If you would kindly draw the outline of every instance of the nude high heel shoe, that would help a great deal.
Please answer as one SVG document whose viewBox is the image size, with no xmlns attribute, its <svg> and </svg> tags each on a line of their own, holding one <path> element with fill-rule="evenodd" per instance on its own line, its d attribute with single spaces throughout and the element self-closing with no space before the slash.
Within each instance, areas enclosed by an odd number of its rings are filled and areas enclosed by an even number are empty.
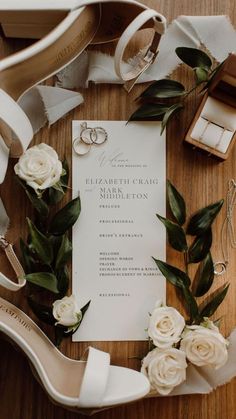
<svg viewBox="0 0 236 419">
<path fill-rule="evenodd" d="M 42 37 L 36 43 L 17 53 L 0 61 L 0 165 L 1 169 L 0 182 L 3 181 L 9 156 L 18 158 L 28 146 L 33 136 L 33 131 L 29 120 L 17 102 L 26 91 L 62 69 L 72 61 L 91 43 L 103 43 L 119 39 L 115 55 L 115 68 L 119 77 L 127 83 L 128 91 L 136 80 L 156 58 L 160 38 L 165 29 L 165 18 L 157 12 L 148 8 L 134 0 L 119 0 L 115 1 L 107 0 L 70 0 L 66 2 L 62 0 L 21 0 L 2 0 L 0 6 L 0 21 L 6 36 L 24 36 L 38 38 Z M 126 47 L 134 33 L 141 28 L 154 28 L 153 40 L 145 53 L 140 55 L 137 62 L 137 66 L 128 73 L 124 74 L 121 67 L 122 58 Z"/>
</svg>

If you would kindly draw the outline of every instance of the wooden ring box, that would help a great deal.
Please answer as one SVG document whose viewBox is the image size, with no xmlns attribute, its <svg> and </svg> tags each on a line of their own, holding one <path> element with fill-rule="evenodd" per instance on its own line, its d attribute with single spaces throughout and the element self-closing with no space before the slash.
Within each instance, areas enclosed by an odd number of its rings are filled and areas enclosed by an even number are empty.
<svg viewBox="0 0 236 419">
<path fill-rule="evenodd" d="M 217 158 L 223 161 L 227 159 L 234 145 L 236 138 L 236 55 L 231 53 L 216 73 L 211 82 L 207 92 L 204 96 L 192 121 L 185 138 L 184 141 Z"/>
</svg>

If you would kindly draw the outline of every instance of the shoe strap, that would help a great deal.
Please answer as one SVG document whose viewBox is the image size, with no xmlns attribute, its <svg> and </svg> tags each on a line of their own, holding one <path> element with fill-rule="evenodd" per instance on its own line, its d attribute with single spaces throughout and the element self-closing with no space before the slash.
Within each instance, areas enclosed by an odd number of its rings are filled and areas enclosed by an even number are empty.
<svg viewBox="0 0 236 419">
<path fill-rule="evenodd" d="M 9 290 L 13 291 L 17 291 L 22 288 L 25 284 L 26 283 L 24 270 L 17 257 L 13 249 L 13 246 L 6 240 L 4 236 L 0 236 L 0 246 L 4 251 L 9 261 L 17 276 L 18 283 L 14 282 L 8 278 L 1 272 L 0 273 L 0 285 Z"/>
<path fill-rule="evenodd" d="M 78 407 L 97 407 L 102 406 L 108 380 L 110 363 L 110 356 L 108 353 L 89 347 L 88 350 L 89 351 L 85 370 L 79 396 L 78 403 Z"/>
<path fill-rule="evenodd" d="M 2 184 L 5 178 L 7 170 L 9 158 L 10 150 L 6 144 L 4 139 L 1 134 L 0 136 L 0 184 Z"/>
<path fill-rule="evenodd" d="M 150 9 L 146 9 L 146 10 L 140 13 L 130 24 L 123 33 L 118 42 L 115 53 L 115 70 L 117 74 L 121 79 L 125 81 L 125 89 L 129 92 L 137 80 L 141 75 L 155 60 L 158 53 L 158 48 L 159 44 L 162 34 L 164 34 L 166 26 L 166 19 L 160 14 L 154 10 Z M 129 42 L 134 35 L 148 20 L 153 19 L 153 23 L 154 35 L 151 43 L 146 53 L 139 53 L 135 58 L 137 62 L 136 68 L 134 68 L 126 74 L 122 70 L 122 59 L 126 48 Z"/>
<path fill-rule="evenodd" d="M 7 146 L 10 150 L 10 157 L 19 157 L 27 148 L 29 144 L 33 137 L 33 131 L 32 126 L 27 116 L 19 105 L 13 100 L 11 96 L 7 94 L 4 90 L 0 89 L 0 118 L 14 134 L 14 139 L 9 139 L 8 136 L 3 135 L 4 141 Z"/>
</svg>

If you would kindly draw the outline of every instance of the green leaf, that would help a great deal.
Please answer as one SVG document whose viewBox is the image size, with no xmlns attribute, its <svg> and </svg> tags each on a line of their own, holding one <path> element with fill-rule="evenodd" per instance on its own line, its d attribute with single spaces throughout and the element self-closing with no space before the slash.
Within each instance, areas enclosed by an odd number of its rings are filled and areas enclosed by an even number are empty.
<svg viewBox="0 0 236 419">
<path fill-rule="evenodd" d="M 49 210 L 48 206 L 44 201 L 43 199 L 37 196 L 32 194 L 26 189 L 27 190 L 25 190 L 28 197 L 33 206 L 42 217 L 47 217 L 49 212 Z"/>
<path fill-rule="evenodd" d="M 66 332 L 65 331 L 67 338 L 69 334 L 69 336 L 70 336 L 76 332 L 80 326 L 84 316 L 90 305 L 91 301 L 91 299 L 86 305 L 82 307 L 80 311 L 81 311 L 82 315 L 78 322 L 78 323 L 73 326 L 69 327 Z"/>
<path fill-rule="evenodd" d="M 28 282 L 33 283 L 33 284 L 46 289 L 54 293 L 59 293 L 59 291 L 57 285 L 57 279 L 55 275 L 51 273 L 45 272 L 39 272 L 35 273 L 27 274 L 25 277 Z"/>
<path fill-rule="evenodd" d="M 59 325 L 57 327 L 56 325 L 54 329 L 55 331 L 55 343 L 57 348 L 59 348 L 62 341 L 64 337 L 66 337 L 64 328 Z"/>
<path fill-rule="evenodd" d="M 182 289 L 184 287 L 189 287 L 191 283 L 190 279 L 186 273 L 173 266 L 166 263 L 157 259 L 153 258 L 153 259 L 161 272 L 166 279 L 173 285 L 177 287 Z"/>
<path fill-rule="evenodd" d="M 54 259 L 53 266 L 55 266 L 57 255 L 61 246 L 62 240 L 63 240 L 63 236 L 57 236 L 51 235 L 48 237 L 50 242 L 53 249 Z"/>
<path fill-rule="evenodd" d="M 209 230 L 215 218 L 221 209 L 222 206 L 224 202 L 223 198 L 222 200 L 219 201 L 204 208 L 200 210 L 192 216 L 189 222 L 187 229 L 187 234 L 200 236 L 200 235 L 204 234 L 207 230 Z"/>
<path fill-rule="evenodd" d="M 139 107 L 131 116 L 128 121 L 156 120 L 160 120 L 162 115 L 164 115 L 169 108 L 165 105 L 161 104 L 151 104 L 147 103 L 149 104 L 144 104 Z"/>
<path fill-rule="evenodd" d="M 181 226 L 157 214 L 158 219 L 163 223 L 166 229 L 169 243 L 175 249 L 181 252 L 183 252 L 187 250 L 187 245 L 185 233 Z"/>
<path fill-rule="evenodd" d="M 61 180 L 66 186 L 68 185 L 69 177 L 69 165 L 66 159 L 64 159 L 62 163 L 63 171 L 61 178 Z"/>
<path fill-rule="evenodd" d="M 209 290 L 213 282 L 214 278 L 214 266 L 212 258 L 210 251 L 205 258 L 201 263 L 199 266 L 195 276 L 194 283 L 194 287 L 195 289 L 194 294 L 196 297 L 200 297 L 207 293 Z"/>
<path fill-rule="evenodd" d="M 66 266 L 65 266 L 58 271 L 56 271 L 56 275 L 58 284 L 58 289 L 61 297 L 65 296 L 66 292 L 67 293 L 69 286 L 69 274 L 68 270 Z"/>
<path fill-rule="evenodd" d="M 185 87 L 179 82 L 174 80 L 168 79 L 162 79 L 153 83 L 141 94 L 141 98 L 174 98 L 178 96 L 181 96 L 185 94 Z"/>
<path fill-rule="evenodd" d="M 50 242 L 48 238 L 39 231 L 29 218 L 27 218 L 31 239 L 31 244 L 32 246 L 43 263 L 50 265 L 53 259 L 53 250 Z"/>
<path fill-rule="evenodd" d="M 186 207 L 185 202 L 183 198 L 177 190 L 171 183 L 168 179 L 167 184 L 167 186 L 168 200 L 172 213 L 176 220 L 181 226 L 185 223 L 186 217 Z"/>
<path fill-rule="evenodd" d="M 201 261 L 205 258 L 209 251 L 211 247 L 212 243 L 212 234 L 211 227 L 210 229 L 206 231 L 203 235 L 199 236 L 197 236 L 192 244 L 189 249 L 188 254 L 188 259 L 190 263 L 197 263 Z"/>
<path fill-rule="evenodd" d="M 198 318 L 198 306 L 196 301 L 193 295 L 189 289 L 189 288 L 184 286 L 183 288 L 182 286 L 182 292 L 186 305 L 186 307 L 190 316 L 191 320 L 191 322 Z"/>
<path fill-rule="evenodd" d="M 179 110 L 183 108 L 183 105 L 181 103 L 177 103 L 169 107 L 167 111 L 166 111 L 162 120 L 161 129 L 161 134 L 160 132 L 161 136 L 168 122 L 173 115 Z"/>
<path fill-rule="evenodd" d="M 214 69 L 211 73 L 206 84 L 204 86 L 201 91 L 202 92 L 208 89 L 214 78 L 218 73 L 220 69 L 221 70 L 222 67 L 225 62 L 225 60 L 222 62 L 215 68 Z"/>
<path fill-rule="evenodd" d="M 91 301 L 91 300 L 81 308 L 82 316 L 82 320 L 84 316 L 90 305 Z"/>
<path fill-rule="evenodd" d="M 205 317 L 211 317 L 217 309 L 224 299 L 228 291 L 229 285 L 230 284 L 227 284 L 222 287 L 221 287 L 209 297 L 209 301 L 210 300 L 208 303 L 204 304 L 199 314 L 202 319 Z"/>
<path fill-rule="evenodd" d="M 209 76 L 209 72 L 205 69 L 200 67 L 198 67 L 195 69 L 195 73 L 197 84 L 199 84 L 207 81 Z"/>
<path fill-rule="evenodd" d="M 52 189 L 54 189 L 63 195 L 64 195 L 64 191 L 62 186 L 59 180 L 57 183 L 52 186 Z"/>
<path fill-rule="evenodd" d="M 68 238 L 67 234 L 64 234 L 62 240 L 61 245 L 58 252 L 56 260 L 55 267 L 57 270 L 64 266 L 65 264 L 71 256 L 72 254 L 72 245 L 69 239 Z"/>
<path fill-rule="evenodd" d="M 48 196 L 49 204 L 51 205 L 55 205 L 64 197 L 65 193 L 62 188 L 59 191 L 58 188 L 57 188 L 52 187 L 48 189 Z"/>
<path fill-rule="evenodd" d="M 37 195 L 36 195 L 34 191 L 30 189 L 24 181 L 22 181 L 17 175 L 17 180 L 20 185 L 22 186 L 26 193 L 28 198 L 33 206 L 39 214 L 43 217 L 47 217 L 49 212 L 49 210 L 48 206 L 44 200 Z"/>
<path fill-rule="evenodd" d="M 20 238 L 21 259 L 22 265 L 26 274 L 33 271 L 35 262 L 33 257 L 32 256 L 29 248 L 27 244 L 25 244 L 23 240 Z"/>
<path fill-rule="evenodd" d="M 188 65 L 192 68 L 196 68 L 198 67 L 206 69 L 210 69 L 212 65 L 212 62 L 209 56 L 204 52 L 198 49 L 185 47 L 179 47 L 175 50 L 177 55 L 184 63 Z"/>
<path fill-rule="evenodd" d="M 58 235 L 62 235 L 69 229 L 74 225 L 80 215 L 81 207 L 80 197 L 78 197 L 69 202 L 69 203 L 56 213 L 51 222 L 50 228 L 49 229 L 51 234 Z"/>
<path fill-rule="evenodd" d="M 183 295 L 187 308 L 192 320 L 198 317 L 198 307 L 196 301 L 194 297 L 189 289 L 191 283 L 190 279 L 186 273 L 162 261 L 153 258 L 159 269 L 165 278 L 173 285 L 180 289 Z"/>
<path fill-rule="evenodd" d="M 69 168 L 68 163 L 65 159 L 62 163 L 63 169 L 62 175 L 59 182 L 59 186 L 58 184 L 48 189 L 48 199 L 50 204 L 53 205 L 57 204 L 64 196 L 67 189 L 68 182 L 69 178 Z"/>
<path fill-rule="evenodd" d="M 27 298 L 30 307 L 34 313 L 38 318 L 40 320 L 48 324 L 53 325 L 55 324 L 55 319 L 53 316 L 52 311 L 52 307 L 49 307 L 45 305 L 41 304 L 37 302 L 30 296 Z"/>
</svg>

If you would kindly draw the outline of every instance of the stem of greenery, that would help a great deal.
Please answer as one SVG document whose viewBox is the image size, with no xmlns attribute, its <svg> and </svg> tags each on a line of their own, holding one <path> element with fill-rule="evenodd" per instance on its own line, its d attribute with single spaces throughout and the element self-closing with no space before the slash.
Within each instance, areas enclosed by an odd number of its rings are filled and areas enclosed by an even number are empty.
<svg viewBox="0 0 236 419">
<path fill-rule="evenodd" d="M 206 91 L 211 81 L 222 65 L 222 63 L 212 69 L 213 64 L 211 58 L 204 52 L 199 49 L 183 47 L 178 47 L 175 51 L 178 57 L 194 71 L 195 75 L 195 83 L 193 87 L 188 90 L 183 84 L 178 81 L 170 79 L 164 79 L 158 80 L 153 83 L 143 92 L 139 98 L 141 102 L 141 106 L 130 116 L 129 121 L 144 121 L 149 119 L 162 121 L 161 128 L 161 135 L 166 127 L 169 120 L 180 110 L 184 107 L 183 105 L 186 98 L 200 86 L 203 86 L 199 93 Z M 175 101 L 177 97 L 180 101 Z M 170 100 L 174 100 L 171 104 Z M 169 102 L 165 102 L 166 99 Z"/>
<path fill-rule="evenodd" d="M 210 294 L 206 299 L 198 304 L 198 298 L 203 296 L 209 291 L 212 286 L 214 278 L 214 265 L 210 251 L 212 243 L 211 230 L 213 222 L 221 209 L 224 201 L 221 200 L 199 210 L 187 220 L 186 213 L 186 205 L 184 199 L 175 187 L 168 180 L 167 185 L 167 192 L 168 202 L 174 222 L 157 214 L 157 218 L 165 225 L 170 246 L 181 254 L 184 266 L 182 270 L 165 262 L 154 258 L 154 260 L 163 276 L 173 285 L 179 290 L 189 314 L 189 324 L 200 324 L 205 318 L 210 318 L 215 312 L 224 299 L 228 290 L 229 284 L 222 285 L 215 291 Z M 189 264 L 200 264 L 196 270 L 194 277 L 191 282 L 189 274 Z M 188 249 L 186 236 L 190 236 L 194 239 Z M 193 282 L 194 287 L 190 286 Z M 182 227 L 186 225 L 185 229 Z"/>
<path fill-rule="evenodd" d="M 185 271 L 188 276 L 189 276 L 189 272 L 188 265 L 189 267 L 188 258 L 188 251 L 185 251 L 184 253 L 184 257 Z"/>
</svg>

